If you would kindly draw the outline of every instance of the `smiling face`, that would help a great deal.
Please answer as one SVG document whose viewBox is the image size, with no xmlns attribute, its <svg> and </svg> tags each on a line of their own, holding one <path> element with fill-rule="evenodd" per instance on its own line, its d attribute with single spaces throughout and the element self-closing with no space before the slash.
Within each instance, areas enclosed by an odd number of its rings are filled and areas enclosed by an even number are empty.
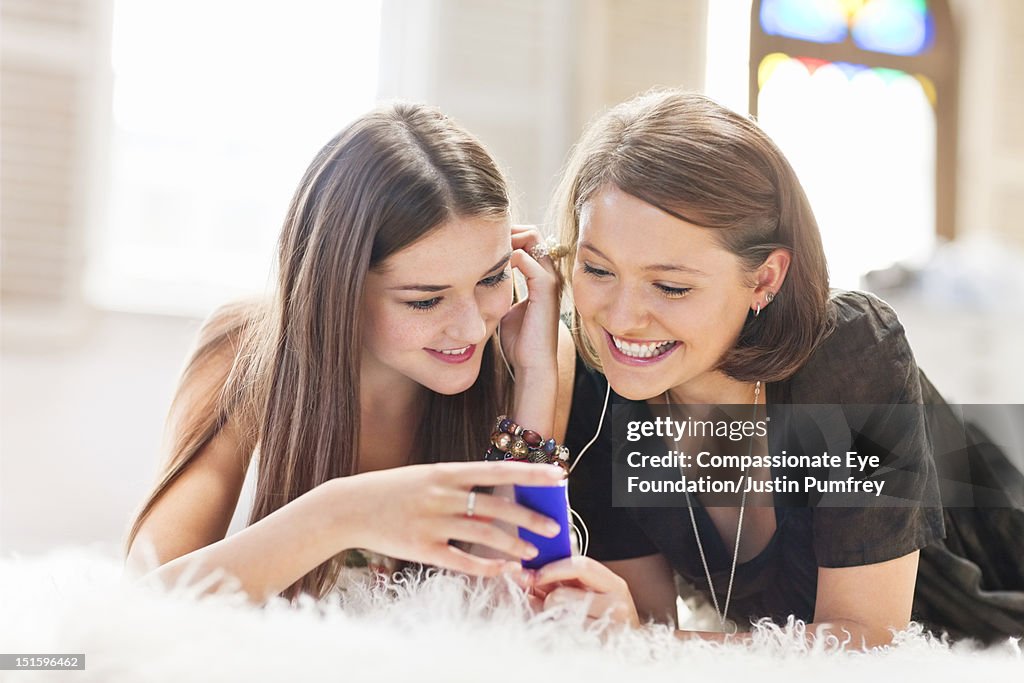
<svg viewBox="0 0 1024 683">
<path fill-rule="evenodd" d="M 511 253 L 511 226 L 507 219 L 478 218 L 454 218 L 420 240 L 394 254 L 367 275 L 362 312 L 364 326 L 361 379 L 371 386 L 385 386 L 389 383 L 415 382 L 437 393 L 449 395 L 465 391 L 476 381 L 480 371 L 483 348 L 512 303 L 512 285 L 509 261 Z"/>
<path fill-rule="evenodd" d="M 573 297 L 585 330 L 596 351 L 612 388 L 625 399 L 642 400 L 657 396 L 673 387 L 709 403 L 711 387 L 721 383 L 725 376 L 714 370 L 723 355 L 733 348 L 756 297 L 753 276 L 743 271 L 739 258 L 717 244 L 711 230 L 692 225 L 612 186 L 599 191 L 584 205 L 580 216 L 579 239 L 573 273 Z"/>
</svg>

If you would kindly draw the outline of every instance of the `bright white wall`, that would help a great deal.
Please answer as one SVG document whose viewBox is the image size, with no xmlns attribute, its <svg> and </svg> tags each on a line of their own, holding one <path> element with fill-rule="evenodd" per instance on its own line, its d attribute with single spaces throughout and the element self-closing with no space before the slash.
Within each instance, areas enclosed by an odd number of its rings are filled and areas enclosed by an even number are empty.
<svg viewBox="0 0 1024 683">
<path fill-rule="evenodd" d="M 490 3 L 494 14 L 479 10 L 486 2 L 428 0 L 406 3 L 385 1 L 381 93 L 433 100 L 483 138 L 511 172 L 526 217 L 540 217 L 566 148 L 593 113 L 653 84 L 700 87 L 704 80 L 704 3 L 663 0 L 556 0 Z M 131 514 L 155 475 L 163 419 L 177 374 L 199 322 L 191 318 L 93 311 L 77 336 L 51 336 L 51 344 L 5 330 L 0 357 L 0 552 L 37 552 L 61 543 L 118 543 Z M 941 389 L 960 401 L 1024 402 L 1024 378 L 1015 344 L 1022 331 L 995 312 L 950 311 L 913 301 L 900 304 L 919 360 Z M 981 150 L 967 154 L 968 172 L 960 174 L 970 191 L 961 205 L 968 214 L 1003 221 L 1020 235 L 1020 223 L 1005 213 L 1022 173 L 1011 174 L 1024 158 L 1020 145 L 994 143 L 1019 140 L 1024 117 L 1012 122 L 1001 114 L 981 76 L 976 85 L 966 89 L 962 139 Z M 1000 26 L 966 1 L 958 3 L 968 23 L 963 32 L 965 63 L 971 74 L 1002 70 L 1009 42 L 998 37 Z M 999 0 L 1001 24 L 1012 28 L 1024 22 L 1024 4 Z M 418 6 L 419 18 L 401 12 Z M 413 56 L 405 56 L 394 46 L 407 46 Z M 502 85 L 505 71 L 514 87 Z M 1003 127 L 994 138 L 993 120 Z"/>
</svg>

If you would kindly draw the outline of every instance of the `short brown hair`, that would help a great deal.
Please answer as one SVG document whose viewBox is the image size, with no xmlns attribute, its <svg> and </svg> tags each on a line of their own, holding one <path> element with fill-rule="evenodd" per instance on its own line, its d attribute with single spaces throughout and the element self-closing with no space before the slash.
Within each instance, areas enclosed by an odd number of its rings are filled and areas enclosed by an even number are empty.
<svg viewBox="0 0 1024 683">
<path fill-rule="evenodd" d="M 766 314 L 748 316 L 735 347 L 725 354 L 716 368 L 739 381 L 779 381 L 792 375 L 808 358 L 831 328 L 827 305 L 829 294 L 827 265 L 816 220 L 794 171 L 777 146 L 754 122 L 697 93 L 675 90 L 659 90 L 646 93 L 612 108 L 592 122 L 573 151 L 552 207 L 558 232 L 571 251 L 561 263 L 562 275 L 570 283 L 578 240 L 580 209 L 604 187 L 611 185 L 686 222 L 712 230 L 720 245 L 740 258 L 745 269 L 752 272 L 776 248 L 787 249 L 793 256 L 787 277 Z M 592 366 L 600 368 L 592 343 L 586 338 L 574 307 L 572 331 L 583 358 Z"/>
</svg>

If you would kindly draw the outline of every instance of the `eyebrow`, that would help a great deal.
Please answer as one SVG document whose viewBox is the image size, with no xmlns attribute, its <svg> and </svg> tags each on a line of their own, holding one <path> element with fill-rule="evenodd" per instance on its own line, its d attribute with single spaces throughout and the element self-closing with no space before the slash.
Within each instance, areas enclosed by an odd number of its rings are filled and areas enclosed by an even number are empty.
<svg viewBox="0 0 1024 683">
<path fill-rule="evenodd" d="M 438 292 L 451 288 L 451 285 L 412 284 L 411 284 L 388 288 L 389 290 L 404 291 Z M 510 251 L 503 256 L 489 269 L 484 273 L 484 277 L 505 265 L 510 259 L 512 252 Z"/>
<path fill-rule="evenodd" d="M 643 267 L 643 271 L 670 271 L 681 272 L 694 275 L 707 276 L 707 273 L 695 268 L 689 266 L 678 264 L 651 264 Z M 584 242 L 579 246 L 592 252 L 601 258 L 611 262 L 612 260 L 588 242 Z"/>
</svg>

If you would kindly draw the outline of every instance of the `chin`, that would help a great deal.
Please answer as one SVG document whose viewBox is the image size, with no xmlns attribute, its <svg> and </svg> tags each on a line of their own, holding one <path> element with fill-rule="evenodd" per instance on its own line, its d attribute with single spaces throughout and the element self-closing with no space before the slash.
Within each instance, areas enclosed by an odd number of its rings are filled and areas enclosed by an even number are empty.
<svg viewBox="0 0 1024 683">
<path fill-rule="evenodd" d="M 456 377 L 433 376 L 427 381 L 421 382 L 426 388 L 438 394 L 450 396 L 456 395 L 464 392 L 471 388 L 479 376 L 479 368 L 477 371 Z"/>
<path fill-rule="evenodd" d="M 472 386 L 475 381 L 474 382 L 462 383 L 464 384 L 450 386 L 446 385 L 437 385 L 431 386 L 427 385 L 427 388 L 436 394 L 448 396 L 454 396 L 462 393 L 468 390 Z"/>
<path fill-rule="evenodd" d="M 635 401 L 644 401 L 662 395 L 663 389 L 652 393 L 650 387 L 641 387 L 635 386 L 629 383 L 623 386 L 617 384 L 609 380 L 615 393 L 628 400 Z"/>
<path fill-rule="evenodd" d="M 643 401 L 660 395 L 666 390 L 661 388 L 652 388 L 650 378 L 631 377 L 629 372 L 619 369 L 611 372 L 607 371 L 609 367 L 608 361 L 602 360 L 605 371 L 605 376 L 609 382 L 613 391 L 620 396 L 628 400 L 637 401 Z"/>
</svg>

